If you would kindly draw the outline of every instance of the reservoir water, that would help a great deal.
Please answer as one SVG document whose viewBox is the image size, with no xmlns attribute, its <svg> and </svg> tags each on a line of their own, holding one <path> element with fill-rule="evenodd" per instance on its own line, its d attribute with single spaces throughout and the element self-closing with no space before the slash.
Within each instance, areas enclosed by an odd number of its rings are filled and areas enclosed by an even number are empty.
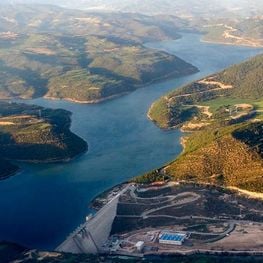
<svg viewBox="0 0 263 263">
<path fill-rule="evenodd" d="M 0 240 L 13 241 L 31 247 L 46 249 L 53 249 L 77 226 L 85 220 L 85 216 L 90 213 L 89 204 L 94 197 L 103 191 L 117 184 L 150 170 L 158 167 L 175 158 L 181 152 L 180 139 L 181 134 L 178 130 L 168 131 L 162 131 L 147 119 L 146 114 L 149 107 L 154 100 L 167 92 L 188 82 L 218 71 L 232 64 L 237 63 L 261 52 L 263 50 L 244 47 L 210 44 L 200 42 L 200 35 L 194 34 L 184 34 L 181 40 L 146 44 L 151 47 L 164 50 L 178 56 L 198 67 L 201 71 L 197 74 L 154 84 L 117 99 L 100 104 L 92 105 L 81 105 L 68 102 L 38 99 L 27 102 L 53 108 L 63 108 L 72 112 L 72 131 L 86 140 L 89 144 L 89 152 L 70 163 L 56 164 L 22 164 L 22 173 L 0 183 Z"/>
</svg>

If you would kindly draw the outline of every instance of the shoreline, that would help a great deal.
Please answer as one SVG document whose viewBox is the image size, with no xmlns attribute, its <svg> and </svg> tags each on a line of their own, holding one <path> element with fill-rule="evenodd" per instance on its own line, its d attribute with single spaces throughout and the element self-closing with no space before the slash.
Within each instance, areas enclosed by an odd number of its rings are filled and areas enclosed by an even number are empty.
<svg viewBox="0 0 263 263">
<path fill-rule="evenodd" d="M 14 159 L 4 158 L 4 160 L 11 162 L 9 163 L 14 163 L 40 164 L 51 164 L 68 163 L 74 160 L 79 158 L 83 155 L 88 152 L 89 148 L 88 142 L 83 139 L 71 131 L 71 128 L 72 120 L 70 120 L 69 128 L 68 129 L 72 136 L 76 136 L 82 141 L 83 145 L 83 149 L 78 153 L 73 155 L 74 156 L 63 158 L 53 158 L 42 160 L 34 160 Z M 17 169 L 9 174 L 3 177 L 0 177 L 0 181 L 5 180 L 9 178 L 17 175 L 22 172 L 22 170 L 19 165 L 17 165 Z M 84 145 L 85 143 L 85 147 Z"/>
<path fill-rule="evenodd" d="M 261 46 L 260 44 L 250 45 L 243 43 L 235 43 L 227 42 L 212 40 L 207 40 L 203 38 L 201 38 L 200 41 L 202 43 L 215 44 L 231 46 L 235 46 L 246 47 L 250 48 L 261 49 L 263 48 L 263 43 Z"/>
<path fill-rule="evenodd" d="M 86 149 L 76 155 L 72 157 L 65 158 L 59 159 L 55 159 L 40 160 L 31 160 L 15 159 L 16 160 L 9 159 L 5 159 L 11 162 L 25 163 L 38 164 L 50 164 L 63 163 L 67 163 L 72 161 L 80 157 L 84 154 L 88 152 L 88 144 L 86 148 Z"/>
<path fill-rule="evenodd" d="M 131 92 L 123 92 L 121 93 L 107 97 L 99 99 L 93 100 L 80 100 L 69 98 L 58 98 L 46 95 L 42 97 L 44 99 L 58 101 L 66 101 L 81 104 L 96 104 L 104 102 L 115 99 L 116 98 L 123 96 L 130 93 Z"/>
<path fill-rule="evenodd" d="M 55 159 L 46 160 L 42 161 L 36 160 L 26 160 L 18 159 L 14 160 L 10 159 L 5 159 L 8 160 L 10 162 L 28 164 L 59 164 L 68 163 L 79 158 L 83 155 L 88 152 L 88 144 L 86 148 L 86 149 L 80 153 L 75 156 L 69 158 L 59 159 L 55 160 Z M 23 172 L 23 171 L 18 165 L 18 169 L 3 177 L 0 177 L 0 182 L 8 179 L 14 176 L 16 176 Z"/>
<path fill-rule="evenodd" d="M 17 169 L 4 176 L 0 176 L 0 182 L 8 179 L 12 177 L 17 175 L 22 172 L 22 170 L 19 166 Z"/>
<path fill-rule="evenodd" d="M 158 123 L 158 122 L 153 119 L 150 114 L 155 102 L 153 102 L 150 107 L 147 113 L 147 119 L 153 122 L 153 124 L 157 125 L 155 126 L 164 131 L 166 131 L 174 130 L 178 129 L 182 132 L 181 128 L 180 130 L 180 125 L 173 126 L 169 127 L 161 127 Z"/>
<path fill-rule="evenodd" d="M 178 73 L 176 70 L 158 78 L 152 79 L 152 80 L 145 83 L 141 84 L 134 85 L 134 89 L 130 91 L 127 91 L 116 94 L 103 98 L 91 100 L 81 100 L 70 98 L 58 98 L 46 95 L 45 94 L 42 98 L 50 100 L 56 100 L 67 101 L 80 104 L 96 104 L 108 101 L 126 95 L 130 94 L 138 89 L 143 88 L 148 88 L 146 87 L 153 84 L 157 84 L 163 81 L 167 81 L 173 78 L 179 78 L 192 75 L 198 73 L 199 69 L 193 65 L 187 62 L 184 63 L 187 63 L 191 66 L 196 69 L 191 72 L 184 73 L 179 76 L 177 75 Z"/>
</svg>

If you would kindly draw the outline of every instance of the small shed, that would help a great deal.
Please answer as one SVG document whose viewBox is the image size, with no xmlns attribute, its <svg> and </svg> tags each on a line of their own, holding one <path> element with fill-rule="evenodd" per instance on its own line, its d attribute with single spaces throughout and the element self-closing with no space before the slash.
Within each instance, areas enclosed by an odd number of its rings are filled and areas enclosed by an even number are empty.
<svg viewBox="0 0 263 263">
<path fill-rule="evenodd" d="M 140 252 L 142 252 L 144 248 L 145 243 L 142 241 L 138 241 L 140 242 L 137 242 L 135 246 L 137 251 Z"/>
</svg>

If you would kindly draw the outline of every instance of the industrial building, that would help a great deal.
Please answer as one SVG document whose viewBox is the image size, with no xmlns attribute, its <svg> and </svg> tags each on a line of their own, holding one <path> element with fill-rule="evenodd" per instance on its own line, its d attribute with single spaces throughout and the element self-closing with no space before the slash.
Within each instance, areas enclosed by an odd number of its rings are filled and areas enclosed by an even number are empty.
<svg viewBox="0 0 263 263">
<path fill-rule="evenodd" d="M 187 235 L 183 233 L 176 233 L 166 232 L 162 232 L 159 236 L 159 243 L 162 244 L 179 245 L 181 246 L 187 237 Z"/>
</svg>

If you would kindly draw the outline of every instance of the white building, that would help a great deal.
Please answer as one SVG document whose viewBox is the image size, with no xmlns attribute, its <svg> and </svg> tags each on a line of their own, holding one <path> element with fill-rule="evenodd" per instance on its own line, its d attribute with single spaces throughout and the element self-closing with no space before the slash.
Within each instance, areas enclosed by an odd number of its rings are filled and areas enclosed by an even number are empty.
<svg viewBox="0 0 263 263">
<path fill-rule="evenodd" d="M 144 242 L 142 241 L 140 241 L 135 244 L 136 249 L 138 252 L 142 252 L 144 248 Z"/>
</svg>

